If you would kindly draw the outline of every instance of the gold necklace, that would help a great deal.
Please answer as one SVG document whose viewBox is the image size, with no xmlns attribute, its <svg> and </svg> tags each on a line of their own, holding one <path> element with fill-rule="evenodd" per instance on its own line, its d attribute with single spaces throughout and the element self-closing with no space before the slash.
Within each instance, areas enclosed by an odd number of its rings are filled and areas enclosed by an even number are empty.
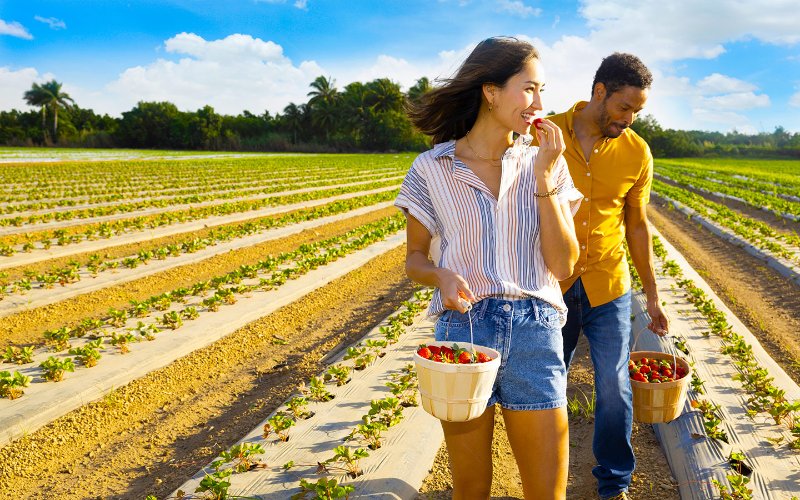
<svg viewBox="0 0 800 500">
<path fill-rule="evenodd" d="M 465 140 L 469 148 L 478 158 L 488 162 L 500 162 L 502 159 L 502 157 L 496 159 L 483 157 L 472 147 L 468 137 L 469 133 L 469 130 L 465 135 Z"/>
</svg>

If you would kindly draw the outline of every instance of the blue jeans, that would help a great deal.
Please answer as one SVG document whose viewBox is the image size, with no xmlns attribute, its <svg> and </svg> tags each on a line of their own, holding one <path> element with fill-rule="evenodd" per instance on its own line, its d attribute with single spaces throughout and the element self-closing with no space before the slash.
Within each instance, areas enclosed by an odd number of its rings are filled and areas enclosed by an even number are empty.
<svg viewBox="0 0 800 500">
<path fill-rule="evenodd" d="M 564 322 L 564 315 L 547 302 L 534 298 L 513 301 L 490 297 L 477 302 L 467 315 L 451 309 L 443 313 L 436 323 L 434 332 L 436 341 L 470 342 L 470 320 L 475 344 L 493 348 L 501 353 L 501 364 L 487 407 L 498 403 L 504 408 L 512 410 L 544 410 L 566 406 L 566 368 L 562 358 L 563 352 L 561 326 Z"/>
<path fill-rule="evenodd" d="M 579 278 L 563 296 L 568 309 L 567 322 L 562 330 L 564 349 L 564 359 L 568 369 L 581 332 L 585 335 L 589 343 L 594 372 L 596 403 L 593 451 L 598 464 L 591 471 L 598 481 L 598 492 L 601 498 L 609 498 L 628 490 L 635 464 L 635 459 L 631 443 L 632 419 L 632 393 L 627 366 L 630 352 L 631 322 L 631 295 L 629 291 L 611 302 L 592 307 Z"/>
</svg>

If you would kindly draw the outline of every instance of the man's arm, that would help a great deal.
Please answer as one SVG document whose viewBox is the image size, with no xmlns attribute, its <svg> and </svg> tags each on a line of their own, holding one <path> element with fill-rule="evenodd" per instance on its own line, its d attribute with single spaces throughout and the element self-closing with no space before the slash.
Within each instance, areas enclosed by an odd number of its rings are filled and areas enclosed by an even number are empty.
<svg viewBox="0 0 800 500">
<path fill-rule="evenodd" d="M 626 238 L 632 260 L 641 280 L 647 299 L 647 310 L 652 322 L 648 326 L 650 330 L 662 336 L 667 333 L 669 325 L 668 320 L 660 304 L 658 294 L 655 277 L 651 234 L 647 217 L 646 205 L 638 206 L 625 205 L 625 212 Z"/>
</svg>

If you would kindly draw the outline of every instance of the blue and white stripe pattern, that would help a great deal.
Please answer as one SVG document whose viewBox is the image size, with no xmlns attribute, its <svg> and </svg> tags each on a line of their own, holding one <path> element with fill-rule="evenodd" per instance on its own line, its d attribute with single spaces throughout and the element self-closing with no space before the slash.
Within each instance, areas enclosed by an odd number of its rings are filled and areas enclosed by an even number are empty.
<svg viewBox="0 0 800 500">
<path fill-rule="evenodd" d="M 531 136 L 521 136 L 502 157 L 502 174 L 498 200 L 472 170 L 455 157 L 455 141 L 441 143 L 416 158 L 405 178 L 395 203 L 425 226 L 433 237 L 431 253 L 437 266 L 447 268 L 463 276 L 478 299 L 490 296 L 513 300 L 529 297 L 537 297 L 550 303 L 560 311 L 567 311 L 558 282 L 546 266 L 542 254 L 537 200 L 532 193 L 537 191 L 533 165 L 539 148 L 530 145 Z M 569 201 L 574 215 L 583 196 L 574 186 L 565 160 L 561 158 L 556 167 L 556 184 L 559 189 L 558 201 Z M 428 310 L 432 317 L 445 311 L 438 288 Z"/>
</svg>

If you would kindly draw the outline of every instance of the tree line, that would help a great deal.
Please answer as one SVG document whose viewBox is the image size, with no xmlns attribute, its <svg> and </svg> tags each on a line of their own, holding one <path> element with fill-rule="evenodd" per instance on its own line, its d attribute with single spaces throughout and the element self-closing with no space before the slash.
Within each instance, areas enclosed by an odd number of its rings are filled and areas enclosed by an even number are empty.
<svg viewBox="0 0 800 500">
<path fill-rule="evenodd" d="M 332 78 L 320 76 L 310 83 L 307 102 L 287 105 L 282 112 L 272 115 L 267 111 L 258 115 L 245 111 L 235 116 L 219 114 L 209 105 L 195 111 L 181 111 L 171 102 L 141 102 L 118 118 L 79 107 L 56 80 L 40 84 L 34 83 L 23 99 L 35 109 L 27 111 L 0 111 L 0 144 L 12 146 L 46 146 L 204 150 L 329 152 L 420 151 L 430 147 L 430 141 L 412 126 L 404 111 L 406 103 L 417 99 L 431 88 L 428 78 L 422 77 L 407 92 L 403 92 L 398 84 L 386 78 L 351 83 L 339 90 Z M 663 129 L 652 115 L 638 118 L 632 126 L 649 144 L 656 157 L 725 156 L 800 157 L 800 133 L 789 133 L 780 126 L 770 133 L 748 134 Z"/>
</svg>

